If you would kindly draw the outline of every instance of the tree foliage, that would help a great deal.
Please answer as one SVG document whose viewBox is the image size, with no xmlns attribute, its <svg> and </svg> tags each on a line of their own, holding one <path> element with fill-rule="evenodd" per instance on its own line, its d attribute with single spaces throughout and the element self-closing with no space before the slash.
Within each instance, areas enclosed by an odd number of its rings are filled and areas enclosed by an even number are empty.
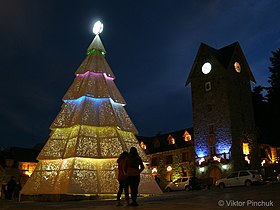
<svg viewBox="0 0 280 210">
<path fill-rule="evenodd" d="M 280 112 L 280 48 L 276 49 L 278 50 L 272 52 L 272 56 L 270 58 L 271 66 L 269 67 L 269 71 L 271 74 L 268 79 L 269 87 L 257 86 L 253 89 L 253 101 L 255 117 L 255 121 L 258 132 L 259 130 L 259 135 L 261 143 L 268 143 L 274 146 L 277 144 L 279 147 L 280 134 L 279 130 Z M 267 93 L 265 97 L 263 95 L 264 90 Z"/>
<path fill-rule="evenodd" d="M 254 87 L 252 95 L 253 95 L 253 102 L 254 110 L 255 122 L 257 127 L 262 127 L 266 125 L 265 123 L 267 115 L 267 106 L 268 106 L 266 98 L 263 96 L 263 92 L 265 89 L 265 87 L 259 85 L 259 86 Z"/>
<path fill-rule="evenodd" d="M 269 70 L 271 74 L 268 80 L 271 86 L 267 88 L 267 93 L 268 91 L 267 97 L 270 107 L 271 108 L 275 109 L 275 108 L 277 109 L 272 111 L 275 111 L 279 109 L 280 101 L 280 49 L 279 47 L 276 51 L 272 52 L 272 57 L 270 57 L 271 65 L 271 67 L 269 67 Z M 279 115 L 279 110 L 278 113 Z"/>
<path fill-rule="evenodd" d="M 278 142 L 278 146 L 279 145 L 280 135 L 279 129 L 280 113 L 280 49 L 279 47 L 276 51 L 272 52 L 272 57 L 270 57 L 271 65 L 272 66 L 268 68 L 271 74 L 268 81 L 270 83 L 270 87 L 267 88 L 268 111 L 268 115 L 269 117 L 268 122 L 270 126 L 270 130 L 272 138 L 273 138 L 273 142 Z"/>
</svg>

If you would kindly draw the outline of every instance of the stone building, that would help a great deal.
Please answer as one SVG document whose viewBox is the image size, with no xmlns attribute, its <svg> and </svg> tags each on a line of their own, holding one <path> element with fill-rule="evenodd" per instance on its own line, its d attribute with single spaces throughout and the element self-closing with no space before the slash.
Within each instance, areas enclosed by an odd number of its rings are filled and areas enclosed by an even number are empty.
<svg viewBox="0 0 280 210">
<path fill-rule="evenodd" d="M 164 134 L 159 134 L 153 137 L 147 137 L 137 136 L 140 146 L 146 153 L 149 160 L 148 164 L 153 176 L 155 177 L 162 190 L 168 182 L 173 181 L 181 177 L 185 176 L 190 177 L 192 172 L 194 171 L 194 151 L 192 133 L 192 128 L 188 128 L 181 130 L 172 132 Z"/>
<path fill-rule="evenodd" d="M 13 176 L 15 177 L 17 182 L 22 186 L 25 184 L 29 177 L 33 172 L 36 166 L 38 161 L 36 159 L 40 151 L 41 147 L 41 145 L 37 145 L 33 148 L 29 148 L 13 147 L 2 149 L 0 151 L 0 189 L 1 195 L 0 193 L 0 198 L 5 198 L 5 189 L 8 182 L 11 177 Z"/>
<path fill-rule="evenodd" d="M 186 85 L 191 84 L 193 121 L 195 155 L 196 155 L 195 163 L 197 166 L 197 176 L 207 176 L 213 178 L 213 182 L 229 171 L 250 168 L 256 169 L 260 163 L 258 159 L 258 151 L 256 141 L 256 136 L 252 101 L 250 81 L 255 83 L 254 77 L 238 42 L 236 42 L 220 49 L 215 49 L 203 43 L 200 46 L 187 80 Z"/>
<path fill-rule="evenodd" d="M 277 175 L 280 174 L 280 147 L 275 147 L 268 144 L 260 144 L 259 146 L 261 161 L 261 172 L 264 176 L 264 179 L 270 179 L 275 180 Z"/>
</svg>

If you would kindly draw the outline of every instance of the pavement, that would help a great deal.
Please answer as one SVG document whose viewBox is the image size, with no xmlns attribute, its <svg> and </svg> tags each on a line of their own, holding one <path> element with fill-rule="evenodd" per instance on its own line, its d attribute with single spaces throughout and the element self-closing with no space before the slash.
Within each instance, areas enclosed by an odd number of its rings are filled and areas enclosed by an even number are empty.
<svg viewBox="0 0 280 210">
<path fill-rule="evenodd" d="M 24 201 L 18 202 L 16 201 L 0 200 L 0 209 L 3 210 L 112 210 L 132 210 L 136 209 L 147 210 L 209 210 L 219 209 L 218 210 L 228 209 L 226 210 L 235 209 L 245 209 L 254 210 L 269 209 L 273 210 L 275 209 L 280 210 L 280 183 L 270 184 L 259 186 L 243 187 L 227 188 L 222 190 L 214 188 L 215 189 L 186 192 L 185 191 L 164 193 L 162 195 L 146 197 L 139 197 L 137 201 L 140 205 L 137 207 L 127 207 L 125 206 L 115 207 L 115 200 L 109 199 L 97 200 L 52 202 Z"/>
<path fill-rule="evenodd" d="M 180 192 L 175 192 L 171 193 L 165 193 L 161 195 L 149 197 L 139 197 L 137 201 L 140 206 L 134 207 L 130 206 L 128 207 L 124 205 L 122 206 L 115 206 L 115 200 L 110 199 L 96 200 L 71 201 L 53 202 L 43 202 L 25 201 L 21 202 L 5 200 L 0 201 L 0 209 L 7 210 L 55 210 L 53 209 L 62 210 L 121 210 L 130 210 L 134 209 L 149 210 L 156 210 L 160 209 L 162 210 L 167 209 L 169 210 L 174 208 L 174 205 L 176 205 L 176 209 L 185 209 L 185 205 L 182 199 L 185 196 Z M 124 200 L 121 202 L 124 204 Z"/>
</svg>

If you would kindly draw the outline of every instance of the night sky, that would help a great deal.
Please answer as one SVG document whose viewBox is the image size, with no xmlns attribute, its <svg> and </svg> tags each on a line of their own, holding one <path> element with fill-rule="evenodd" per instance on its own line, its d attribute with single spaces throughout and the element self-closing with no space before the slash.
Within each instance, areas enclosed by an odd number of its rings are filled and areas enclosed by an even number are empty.
<svg viewBox="0 0 280 210">
<path fill-rule="evenodd" d="M 86 56 L 86 49 L 94 37 L 92 27 L 95 21 L 100 20 L 104 23 L 104 30 L 100 35 L 107 52 L 106 59 L 116 77 L 116 84 L 127 103 L 126 110 L 142 136 L 152 136 L 159 133 L 164 133 L 186 128 L 192 127 L 191 99 L 190 86 L 185 87 L 186 80 L 201 42 L 218 49 L 237 41 L 239 42 L 254 75 L 257 81 L 257 85 L 267 85 L 271 52 L 280 47 L 280 0 L 237 0 L 233 1 L 213 0 L 174 0 L 170 1 L 156 0 L 127 1 L 103 0 L 74 1 L 68 0 L 10 0 L 0 2 L 0 62 L 2 75 L 0 84 L 2 92 L 0 107 L 1 124 L 0 128 L 1 138 L 0 147 L 18 146 L 23 147 L 31 147 L 38 143 L 45 143 L 50 132 L 49 127 L 59 112 L 62 104 L 62 98 L 75 78 L 74 73 Z"/>
</svg>

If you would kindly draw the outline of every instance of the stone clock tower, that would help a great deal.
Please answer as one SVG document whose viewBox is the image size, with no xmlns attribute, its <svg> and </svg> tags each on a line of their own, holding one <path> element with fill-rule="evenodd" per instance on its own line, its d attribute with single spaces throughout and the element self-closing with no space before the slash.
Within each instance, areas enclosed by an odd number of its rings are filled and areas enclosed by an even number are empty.
<svg viewBox="0 0 280 210">
<path fill-rule="evenodd" d="M 220 49 L 215 49 L 205 44 L 201 44 L 186 83 L 186 85 L 191 84 L 193 117 L 194 139 L 195 144 L 196 160 L 198 167 L 198 172 L 211 176 L 215 179 L 219 178 L 217 174 L 234 170 L 249 168 L 254 168 L 256 163 L 256 154 L 255 129 L 251 91 L 250 81 L 255 82 L 254 77 L 238 42 L 236 42 Z"/>
</svg>

